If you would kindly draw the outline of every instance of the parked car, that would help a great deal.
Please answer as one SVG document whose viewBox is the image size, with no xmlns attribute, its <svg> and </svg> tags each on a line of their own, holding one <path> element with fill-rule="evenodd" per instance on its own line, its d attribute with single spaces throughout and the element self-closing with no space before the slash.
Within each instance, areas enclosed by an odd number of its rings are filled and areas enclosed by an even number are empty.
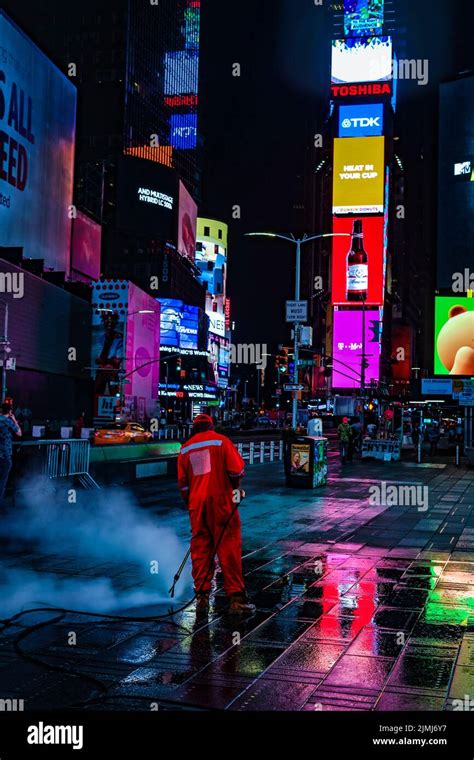
<svg viewBox="0 0 474 760">
<path fill-rule="evenodd" d="M 94 436 L 94 443 L 97 445 L 113 444 L 136 443 L 144 443 L 153 439 L 152 433 L 144 428 L 141 424 L 133 422 L 114 422 L 103 426 L 95 431 Z"/>
</svg>

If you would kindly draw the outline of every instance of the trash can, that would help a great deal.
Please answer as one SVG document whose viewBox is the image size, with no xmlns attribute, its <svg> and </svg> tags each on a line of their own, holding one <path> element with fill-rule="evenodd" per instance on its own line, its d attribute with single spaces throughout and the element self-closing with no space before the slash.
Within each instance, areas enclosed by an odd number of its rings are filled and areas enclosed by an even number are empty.
<svg viewBox="0 0 474 760">
<path fill-rule="evenodd" d="M 319 436 L 297 436 L 287 442 L 285 452 L 285 473 L 287 486 L 297 488 L 314 488 L 325 485 L 327 481 L 327 439 Z"/>
</svg>

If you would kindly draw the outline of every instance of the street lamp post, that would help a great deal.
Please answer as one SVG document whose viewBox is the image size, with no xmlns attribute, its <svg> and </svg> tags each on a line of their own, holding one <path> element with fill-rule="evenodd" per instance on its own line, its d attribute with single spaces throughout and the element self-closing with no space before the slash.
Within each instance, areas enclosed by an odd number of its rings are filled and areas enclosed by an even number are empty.
<svg viewBox="0 0 474 760">
<path fill-rule="evenodd" d="M 8 329 L 8 304 L 5 300 L 1 300 L 0 302 L 4 304 L 5 309 L 4 324 L 4 334 L 2 338 L 3 351 L 2 368 L 2 376 L 1 399 L 2 403 L 4 403 L 6 398 L 7 390 L 7 373 L 6 364 L 7 354 L 9 350 Z"/>
<path fill-rule="evenodd" d="M 314 240 L 329 237 L 340 236 L 351 237 L 350 233 L 323 233 L 309 236 L 305 233 L 302 238 L 297 238 L 292 234 L 288 235 L 284 235 L 277 233 L 261 232 L 246 233 L 246 236 L 280 238 L 296 245 L 296 253 L 295 294 L 295 299 L 297 302 L 300 298 L 301 255 L 301 246 Z M 298 384 L 299 341 L 300 328 L 301 323 L 297 321 L 294 325 L 294 360 L 293 383 Z M 297 391 L 292 391 L 292 427 L 295 429 L 297 425 L 297 416 L 298 404 Z"/>
</svg>

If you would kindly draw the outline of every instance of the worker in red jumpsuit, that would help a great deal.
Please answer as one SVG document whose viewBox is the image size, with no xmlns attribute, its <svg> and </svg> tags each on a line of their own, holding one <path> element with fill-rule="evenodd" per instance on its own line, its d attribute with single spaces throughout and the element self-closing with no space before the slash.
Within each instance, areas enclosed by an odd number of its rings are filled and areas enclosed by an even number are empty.
<svg viewBox="0 0 474 760">
<path fill-rule="evenodd" d="M 241 556 L 242 542 L 240 516 L 236 507 L 243 493 L 239 487 L 244 471 L 244 461 L 228 437 L 215 433 L 212 418 L 204 413 L 194 419 L 192 437 L 182 446 L 178 458 L 178 482 L 181 493 L 189 509 L 192 536 L 191 545 L 192 571 L 197 601 L 197 609 L 202 611 L 208 609 L 211 584 L 214 573 L 214 553 L 217 553 L 223 575 L 224 589 L 229 599 L 231 613 L 253 613 L 256 607 L 250 604 L 246 595 L 242 571 Z M 234 515 L 229 519 L 234 509 Z"/>
</svg>

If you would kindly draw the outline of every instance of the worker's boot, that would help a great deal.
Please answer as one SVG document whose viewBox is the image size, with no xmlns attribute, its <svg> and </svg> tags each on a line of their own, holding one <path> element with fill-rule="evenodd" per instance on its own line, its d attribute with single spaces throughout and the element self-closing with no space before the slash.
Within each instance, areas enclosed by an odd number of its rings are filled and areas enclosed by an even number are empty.
<svg viewBox="0 0 474 760">
<path fill-rule="evenodd" d="M 196 611 L 203 612 L 208 611 L 209 607 L 209 591 L 202 591 L 200 592 L 196 592 Z"/>
<path fill-rule="evenodd" d="M 231 595 L 230 600 L 230 605 L 229 609 L 230 613 L 235 614 L 253 614 L 256 610 L 255 605 L 250 602 L 245 592 L 237 593 Z"/>
</svg>

